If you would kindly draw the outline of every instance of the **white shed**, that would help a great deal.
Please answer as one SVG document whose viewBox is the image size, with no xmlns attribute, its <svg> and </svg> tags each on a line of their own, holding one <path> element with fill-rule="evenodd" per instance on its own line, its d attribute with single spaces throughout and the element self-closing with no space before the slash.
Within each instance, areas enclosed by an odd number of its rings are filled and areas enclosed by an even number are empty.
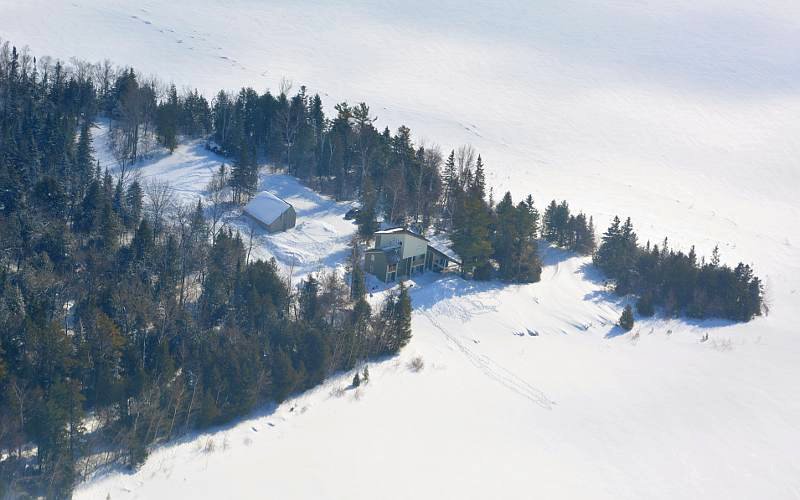
<svg viewBox="0 0 800 500">
<path fill-rule="evenodd" d="M 296 213 L 292 205 L 271 193 L 267 191 L 262 191 L 255 196 L 244 208 L 244 212 L 260 225 L 271 233 L 284 231 L 295 226 L 296 220 Z"/>
</svg>

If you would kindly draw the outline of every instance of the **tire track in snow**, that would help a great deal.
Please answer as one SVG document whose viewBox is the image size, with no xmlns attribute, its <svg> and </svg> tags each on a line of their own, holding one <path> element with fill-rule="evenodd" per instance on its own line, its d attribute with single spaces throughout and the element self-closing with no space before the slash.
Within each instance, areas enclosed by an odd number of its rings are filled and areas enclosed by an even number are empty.
<svg viewBox="0 0 800 500">
<path fill-rule="evenodd" d="M 545 409 L 552 410 L 556 402 L 547 397 L 545 393 L 517 375 L 497 363 L 488 356 L 474 352 L 456 337 L 448 333 L 446 329 L 437 321 L 429 311 L 421 311 L 430 322 L 437 329 L 462 352 L 471 363 L 488 377 L 498 382 L 512 391 Z"/>
</svg>

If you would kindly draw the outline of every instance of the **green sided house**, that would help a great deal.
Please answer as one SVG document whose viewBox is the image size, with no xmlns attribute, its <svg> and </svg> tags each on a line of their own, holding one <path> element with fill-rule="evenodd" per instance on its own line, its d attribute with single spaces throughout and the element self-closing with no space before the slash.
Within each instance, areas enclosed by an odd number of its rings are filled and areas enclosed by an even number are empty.
<svg viewBox="0 0 800 500">
<path fill-rule="evenodd" d="M 450 263 L 461 265 L 456 256 L 444 245 L 439 245 L 432 243 L 426 238 L 406 228 L 399 227 L 375 232 L 375 247 L 368 250 L 365 255 L 365 269 L 382 281 L 391 282 L 417 275 L 429 270 L 440 272 L 448 268 Z"/>
</svg>

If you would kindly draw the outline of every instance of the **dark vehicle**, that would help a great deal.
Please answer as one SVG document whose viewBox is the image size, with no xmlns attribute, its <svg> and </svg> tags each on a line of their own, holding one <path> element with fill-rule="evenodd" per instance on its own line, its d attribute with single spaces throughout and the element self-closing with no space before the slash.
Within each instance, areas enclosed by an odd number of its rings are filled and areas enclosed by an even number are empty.
<svg viewBox="0 0 800 500">
<path fill-rule="evenodd" d="M 355 208 L 351 209 L 347 212 L 346 213 L 344 217 L 345 220 L 354 220 L 360 214 L 360 210 L 358 209 Z"/>
</svg>

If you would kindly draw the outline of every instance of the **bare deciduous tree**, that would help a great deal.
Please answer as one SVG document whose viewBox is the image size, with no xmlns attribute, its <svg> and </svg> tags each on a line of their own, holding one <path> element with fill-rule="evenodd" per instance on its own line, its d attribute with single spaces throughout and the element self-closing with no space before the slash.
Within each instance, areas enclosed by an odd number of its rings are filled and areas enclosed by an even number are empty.
<svg viewBox="0 0 800 500">
<path fill-rule="evenodd" d="M 457 172 L 458 172 L 460 182 L 462 185 L 462 189 L 464 188 L 463 184 L 467 176 L 467 172 L 471 171 L 474 168 L 476 159 L 476 152 L 472 145 L 463 145 L 458 148 L 455 156 Z"/>
<path fill-rule="evenodd" d="M 143 186 L 146 199 L 146 210 L 152 221 L 154 233 L 157 235 L 161 233 L 164 218 L 175 208 L 175 195 L 174 190 L 168 181 L 161 179 L 149 179 L 145 181 Z"/>
</svg>

